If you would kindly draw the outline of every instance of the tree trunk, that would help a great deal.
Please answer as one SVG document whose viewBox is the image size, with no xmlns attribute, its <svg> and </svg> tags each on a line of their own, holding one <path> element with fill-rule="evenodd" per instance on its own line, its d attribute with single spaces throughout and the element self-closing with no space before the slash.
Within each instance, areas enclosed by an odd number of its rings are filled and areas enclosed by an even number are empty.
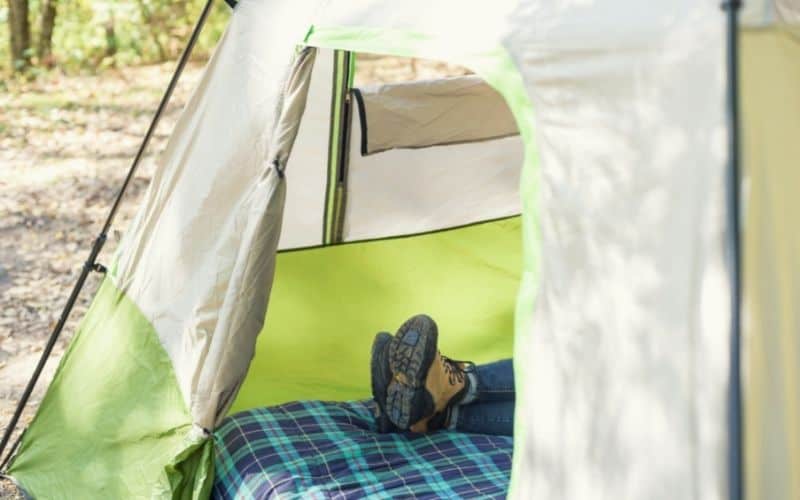
<svg viewBox="0 0 800 500">
<path fill-rule="evenodd" d="M 30 26 L 28 12 L 28 0 L 8 0 L 8 5 L 9 9 L 8 16 L 11 47 L 12 68 L 16 70 L 24 70 L 30 63 Z"/>
<path fill-rule="evenodd" d="M 159 62 L 164 62 L 167 58 L 166 52 L 158 36 L 162 28 L 162 24 L 148 7 L 143 0 L 137 0 L 144 23 L 151 28 L 149 30 L 152 34 L 152 39 L 157 49 L 159 55 L 158 58 Z"/>
<path fill-rule="evenodd" d="M 52 38 L 56 16 L 56 4 L 57 0 L 44 0 L 42 11 L 41 26 L 38 49 L 38 56 L 41 63 L 48 67 L 53 67 L 52 50 Z"/>
<path fill-rule="evenodd" d="M 115 30 L 115 18 L 112 11 L 111 15 L 105 25 L 106 44 L 105 57 L 108 58 L 112 58 L 116 55 L 118 48 L 118 42 Z"/>
</svg>

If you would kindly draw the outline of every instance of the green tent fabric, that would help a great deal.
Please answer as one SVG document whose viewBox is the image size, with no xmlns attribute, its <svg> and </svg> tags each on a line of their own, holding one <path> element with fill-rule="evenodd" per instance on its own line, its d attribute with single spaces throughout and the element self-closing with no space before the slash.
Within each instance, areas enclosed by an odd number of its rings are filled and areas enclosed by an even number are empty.
<svg viewBox="0 0 800 500">
<path fill-rule="evenodd" d="M 138 309 L 110 281 L 105 280 L 62 361 L 32 424 L 25 435 L 11 470 L 16 480 L 28 491 L 41 498 L 145 498 L 151 495 L 156 484 L 165 491 L 196 491 L 199 497 L 208 495 L 213 477 L 209 456 L 190 462 L 196 466 L 182 473 L 167 466 L 174 460 L 190 455 L 196 447 L 210 448 L 208 441 L 186 442 L 191 434 L 192 420 L 178 389 L 171 363 L 151 326 Z"/>
<path fill-rule="evenodd" d="M 453 356 L 483 362 L 512 356 L 514 301 L 518 286 L 521 261 L 520 220 L 515 218 L 415 237 L 343 244 L 332 247 L 279 253 L 275 283 L 265 326 L 259 338 L 253 363 L 231 412 L 298 399 L 353 400 L 370 396 L 369 348 L 376 332 L 397 327 L 409 316 L 423 311 L 435 316 L 441 332 L 439 345 Z"/>
</svg>

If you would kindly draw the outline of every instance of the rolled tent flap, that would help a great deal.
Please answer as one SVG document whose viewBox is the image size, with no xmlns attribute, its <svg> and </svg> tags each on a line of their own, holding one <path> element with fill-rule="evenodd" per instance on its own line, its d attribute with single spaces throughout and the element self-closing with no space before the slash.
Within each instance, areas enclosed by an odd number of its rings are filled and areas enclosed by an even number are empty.
<svg viewBox="0 0 800 500">
<path fill-rule="evenodd" d="M 249 5 L 242 3 L 238 8 L 199 86 L 177 124 L 137 215 L 120 247 L 112 277 L 151 322 L 174 366 L 178 382 L 196 426 L 212 430 L 230 405 L 253 356 L 255 339 L 263 324 L 273 276 L 286 189 L 286 165 L 304 106 L 314 59 L 314 49 L 297 50 L 297 42 L 307 30 L 300 7 L 283 19 L 279 28 L 264 29 L 265 18 L 281 17 L 287 6 L 278 3 L 258 9 L 253 15 L 245 15 Z"/>
<path fill-rule="evenodd" d="M 268 170 L 263 171 L 261 178 L 253 180 L 254 190 L 249 194 L 248 223 L 235 229 L 241 239 L 237 250 L 236 263 L 221 310 L 217 313 L 219 317 L 216 334 L 211 338 L 196 389 L 198 399 L 192 406 L 200 411 L 207 403 L 215 400 L 216 407 L 206 406 L 212 429 L 225 416 L 247 372 L 254 353 L 255 339 L 263 324 L 275 270 L 276 253 L 281 230 L 286 192 L 287 164 L 304 110 L 315 52 L 313 48 L 305 48 L 298 52 L 288 74 L 277 108 L 275 125 L 270 134 L 271 139 L 267 154 Z M 212 399 L 203 400 L 210 395 Z"/>
<path fill-rule="evenodd" d="M 396 148 L 418 148 L 440 145 L 488 140 L 518 134 L 516 123 L 502 96 L 482 79 L 476 76 L 457 77 L 390 84 L 353 89 L 359 111 L 361 129 L 360 152 L 364 155 Z"/>
</svg>

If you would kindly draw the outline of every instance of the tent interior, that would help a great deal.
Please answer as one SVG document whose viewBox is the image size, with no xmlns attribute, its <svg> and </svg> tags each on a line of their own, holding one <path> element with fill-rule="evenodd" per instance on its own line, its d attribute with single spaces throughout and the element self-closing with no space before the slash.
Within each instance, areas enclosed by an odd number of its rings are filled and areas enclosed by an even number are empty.
<svg viewBox="0 0 800 500">
<path fill-rule="evenodd" d="M 373 337 L 381 330 L 392 332 L 405 320 L 416 313 L 427 313 L 438 321 L 440 350 L 457 359 L 485 362 L 512 357 L 515 307 L 522 263 L 519 187 L 524 148 L 513 118 L 503 98 L 477 75 L 359 85 L 357 53 L 307 48 L 300 53 L 288 85 L 303 86 L 295 74 L 303 75 L 308 83 L 306 104 L 292 152 L 284 166 L 287 191 L 275 273 L 267 315 L 248 374 L 230 411 L 235 413 L 216 433 L 218 442 L 213 495 L 220 498 L 237 498 L 247 491 L 258 496 L 316 491 L 358 496 L 378 487 L 382 495 L 504 498 L 510 476 L 513 443 L 510 437 L 440 432 L 422 439 L 376 434 L 371 407 L 359 403 L 370 397 L 369 355 Z M 315 449 L 314 459 L 276 459 L 276 439 L 287 449 Z M 347 483 L 348 471 L 355 467 L 367 471 L 372 479 Z M 307 480 L 303 468 L 314 469 L 320 460 L 325 464 Z M 340 460 L 340 449 L 349 449 L 350 463 Z M 352 456 L 364 456 L 365 465 L 354 467 Z M 290 485 L 275 486 L 288 476 Z"/>
<path fill-rule="evenodd" d="M 425 312 L 439 322 L 441 348 L 455 358 L 483 362 L 512 356 L 514 310 L 521 266 L 519 179 L 524 149 L 513 119 L 502 97 L 475 75 L 358 86 L 357 54 L 322 49 L 311 52 L 314 60 L 305 110 L 286 170 L 287 194 L 274 282 L 264 327 L 259 336 L 256 355 L 231 411 L 301 399 L 350 400 L 369 396 L 369 350 L 375 333 L 386 330 L 392 333 L 410 315 Z"/>
</svg>

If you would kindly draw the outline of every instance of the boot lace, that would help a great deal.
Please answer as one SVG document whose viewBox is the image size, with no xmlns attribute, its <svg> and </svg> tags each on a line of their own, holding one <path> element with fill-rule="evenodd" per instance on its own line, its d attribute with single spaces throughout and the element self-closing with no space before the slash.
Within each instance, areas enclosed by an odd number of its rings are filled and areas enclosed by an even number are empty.
<svg viewBox="0 0 800 500">
<path fill-rule="evenodd" d="M 452 359 L 440 354 L 445 372 L 447 373 L 450 385 L 454 385 L 457 383 L 464 383 L 466 374 L 467 372 L 471 371 L 474 365 L 470 362 L 457 360 Z M 461 368 L 463 364 L 465 368 Z"/>
</svg>

